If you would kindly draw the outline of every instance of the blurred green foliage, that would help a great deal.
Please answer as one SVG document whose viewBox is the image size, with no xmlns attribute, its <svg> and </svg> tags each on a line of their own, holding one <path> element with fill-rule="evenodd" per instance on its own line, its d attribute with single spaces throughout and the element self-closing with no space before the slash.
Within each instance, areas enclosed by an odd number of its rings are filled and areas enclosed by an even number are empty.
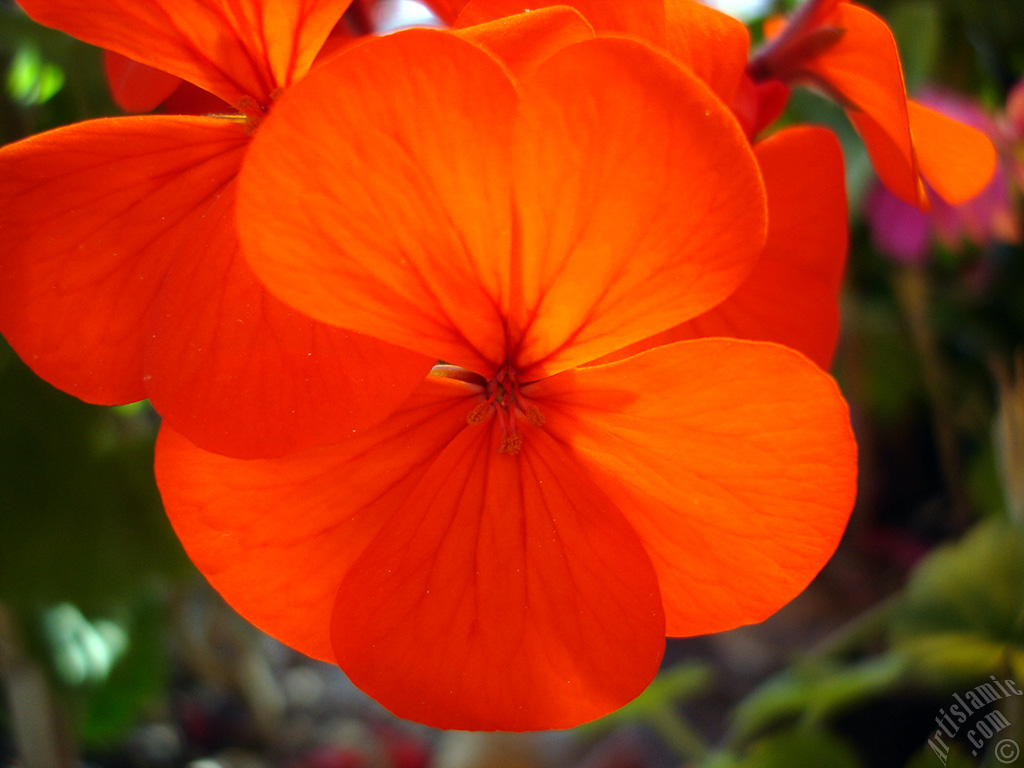
<svg viewBox="0 0 1024 768">
<path fill-rule="evenodd" d="M 992 519 L 978 524 L 962 540 L 936 550 L 914 573 L 904 591 L 890 627 L 890 644 L 908 657 L 914 676 L 934 684 L 959 687 L 999 671 L 1024 681 L 1024 530 L 1003 520 Z"/>
<path fill-rule="evenodd" d="M 0 433 L 0 580 L 0 602 L 27 608 L 69 602 L 87 611 L 106 608 L 130 597 L 157 577 L 185 572 L 186 560 L 162 511 L 152 475 L 152 455 L 155 423 L 148 409 L 130 412 L 85 404 L 42 383 L 4 344 L 0 350 L 0 421 L 5 427 Z"/>
</svg>

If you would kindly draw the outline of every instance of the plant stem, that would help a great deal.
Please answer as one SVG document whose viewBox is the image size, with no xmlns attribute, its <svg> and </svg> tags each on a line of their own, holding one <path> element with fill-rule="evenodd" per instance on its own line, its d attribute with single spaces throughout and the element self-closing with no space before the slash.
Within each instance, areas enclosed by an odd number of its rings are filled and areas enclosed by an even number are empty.
<svg viewBox="0 0 1024 768">
<path fill-rule="evenodd" d="M 926 273 L 919 267 L 912 266 L 903 270 L 896 281 L 896 291 L 909 326 L 912 340 L 921 365 L 923 382 L 933 410 L 932 426 L 938 452 L 941 471 L 952 505 L 951 521 L 956 532 L 964 531 L 970 523 L 970 509 L 962 475 L 960 454 L 956 433 L 953 401 L 930 317 L 929 288 Z"/>
<path fill-rule="evenodd" d="M 14 741 L 19 757 L 19 765 L 23 768 L 73 768 L 78 765 L 75 748 L 66 721 L 62 715 L 45 674 L 40 665 L 23 652 L 20 629 L 12 612 L 0 603 L 0 678 L 5 689 Z"/>
</svg>

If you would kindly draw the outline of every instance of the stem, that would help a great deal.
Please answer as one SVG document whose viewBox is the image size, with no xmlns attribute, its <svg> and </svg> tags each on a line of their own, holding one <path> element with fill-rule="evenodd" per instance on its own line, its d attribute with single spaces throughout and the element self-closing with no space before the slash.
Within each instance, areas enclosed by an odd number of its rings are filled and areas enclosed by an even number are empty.
<svg viewBox="0 0 1024 768">
<path fill-rule="evenodd" d="M 901 593 L 897 592 L 877 603 L 848 621 L 826 637 L 812 648 L 801 658 L 801 662 L 814 661 L 837 657 L 861 648 L 880 634 L 887 625 L 898 604 Z"/>
<path fill-rule="evenodd" d="M 24 654 L 21 642 L 21 633 L 14 615 L 0 603 L 0 679 L 3 683 L 9 708 L 14 741 L 22 768 L 73 768 L 78 765 L 75 747 L 45 674 L 39 664 Z"/>
<path fill-rule="evenodd" d="M 1015 356 L 1012 371 L 998 359 L 992 362 L 993 375 L 997 384 L 999 399 L 993 435 L 993 440 L 999 472 L 1009 519 L 1017 525 L 1024 525 L 1024 351 L 1018 350 Z"/>
<path fill-rule="evenodd" d="M 897 295 L 908 323 L 913 343 L 921 365 L 923 382 L 932 407 L 933 415 L 932 424 L 934 437 L 939 454 L 941 472 L 952 502 L 952 522 L 955 530 L 964 530 L 969 526 L 970 508 L 961 470 L 960 453 L 956 436 L 953 402 L 942 363 L 938 345 L 930 319 L 929 306 L 929 289 L 926 274 L 921 268 L 912 266 L 903 270 L 896 281 Z"/>
<path fill-rule="evenodd" d="M 892 615 L 896 611 L 902 593 L 898 591 L 849 620 L 785 668 L 783 672 L 848 654 L 862 648 L 881 634 L 885 629 Z M 736 750 L 740 745 L 739 735 L 733 726 L 725 736 L 723 744 L 728 751 Z M 753 693 L 761 690 L 762 686 L 758 686 Z"/>
<path fill-rule="evenodd" d="M 684 760 L 696 764 L 701 763 L 708 754 L 708 747 L 694 728 L 677 711 L 667 707 L 658 707 L 647 713 L 648 722 L 658 733 L 663 740 Z"/>
</svg>

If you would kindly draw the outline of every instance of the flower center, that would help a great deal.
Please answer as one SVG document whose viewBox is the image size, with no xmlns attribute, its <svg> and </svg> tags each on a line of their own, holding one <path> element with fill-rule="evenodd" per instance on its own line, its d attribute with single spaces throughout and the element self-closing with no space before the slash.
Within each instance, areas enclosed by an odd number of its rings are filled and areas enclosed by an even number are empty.
<svg viewBox="0 0 1024 768">
<path fill-rule="evenodd" d="M 249 95 L 242 96 L 236 107 L 240 113 L 245 125 L 246 135 L 251 136 L 256 130 L 269 111 L 270 107 L 283 92 L 283 88 L 279 88 L 271 94 L 269 104 L 265 105 L 260 103 L 257 99 Z"/>
<path fill-rule="evenodd" d="M 521 450 L 523 440 L 522 433 L 517 424 L 517 419 L 524 419 L 535 427 L 545 424 L 545 418 L 536 405 L 523 395 L 515 370 L 505 365 L 485 386 L 487 399 L 473 408 L 467 416 L 467 423 L 472 425 L 481 423 L 494 411 L 502 429 L 502 435 L 497 451 L 513 456 Z"/>
</svg>

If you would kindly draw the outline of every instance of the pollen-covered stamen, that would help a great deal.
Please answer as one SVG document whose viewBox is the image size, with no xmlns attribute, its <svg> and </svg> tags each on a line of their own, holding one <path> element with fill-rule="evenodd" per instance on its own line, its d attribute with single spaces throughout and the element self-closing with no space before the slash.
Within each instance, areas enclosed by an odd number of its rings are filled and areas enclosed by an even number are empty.
<svg viewBox="0 0 1024 768">
<path fill-rule="evenodd" d="M 249 95 L 242 96 L 237 103 L 236 107 L 244 117 L 246 134 L 251 136 L 269 112 L 270 106 L 283 92 L 283 88 L 278 88 L 271 95 L 267 104 L 262 104 L 255 98 Z"/>
<path fill-rule="evenodd" d="M 472 425 L 482 423 L 493 410 L 502 430 L 497 452 L 511 455 L 517 454 L 522 447 L 523 436 L 516 419 L 523 418 L 531 425 L 542 426 L 546 421 L 536 404 L 532 403 L 522 394 L 515 371 L 504 366 L 486 385 L 487 400 L 477 404 L 467 415 L 467 423 Z"/>
</svg>

